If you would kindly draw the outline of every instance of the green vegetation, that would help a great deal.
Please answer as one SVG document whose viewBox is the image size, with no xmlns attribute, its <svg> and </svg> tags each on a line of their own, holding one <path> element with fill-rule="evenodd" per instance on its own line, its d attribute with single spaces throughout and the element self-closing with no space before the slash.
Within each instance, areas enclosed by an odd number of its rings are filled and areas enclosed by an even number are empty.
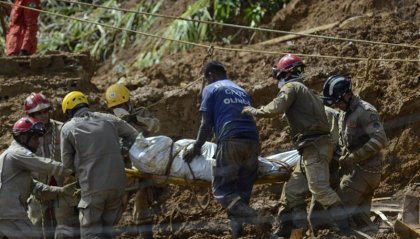
<svg viewBox="0 0 420 239">
<path fill-rule="evenodd" d="M 38 49 L 38 54 L 45 54 L 52 51 L 81 52 L 88 52 L 99 61 L 110 59 L 117 65 L 114 70 L 118 71 L 125 68 L 127 64 L 134 64 L 138 67 L 148 67 L 158 62 L 162 56 L 166 53 L 189 49 L 191 45 L 150 37 L 142 35 L 69 19 L 58 16 L 41 13 L 39 23 L 40 27 Z M 223 41 L 228 44 L 234 36 L 221 36 L 217 34 L 223 31 L 223 27 L 188 21 L 165 19 L 145 15 L 85 6 L 78 4 L 60 2 L 60 0 L 48 0 L 43 3 L 43 9 L 49 11 L 86 20 L 157 35 L 170 39 L 199 43 L 203 41 Z M 277 1 L 268 0 L 256 1 L 216 0 L 212 1 L 206 0 L 196 0 L 180 17 L 184 18 L 223 22 L 249 25 L 255 27 L 260 25 L 269 12 L 275 13 L 289 0 Z M 129 10 L 140 12 L 158 13 L 161 7 L 165 5 L 165 0 L 141 0 Z M 128 48 L 133 52 L 139 52 L 137 61 L 129 63 L 117 62 L 118 54 Z M 87 2 L 114 8 L 122 8 L 117 0 L 109 0 L 103 1 L 95 0 Z M 0 39 L 0 49 L 4 48 L 4 39 Z"/>
</svg>

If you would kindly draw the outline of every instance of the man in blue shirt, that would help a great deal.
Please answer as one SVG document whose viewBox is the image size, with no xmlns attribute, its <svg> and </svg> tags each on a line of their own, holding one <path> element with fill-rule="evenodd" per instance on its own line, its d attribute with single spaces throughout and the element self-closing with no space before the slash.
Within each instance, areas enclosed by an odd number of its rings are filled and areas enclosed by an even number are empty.
<svg viewBox="0 0 420 239">
<path fill-rule="evenodd" d="M 200 111 L 202 114 L 202 118 L 196 142 L 184 155 L 184 160 L 188 163 L 192 161 L 194 157 L 201 153 L 201 147 L 214 131 L 217 139 L 217 145 L 215 165 L 213 165 L 213 177 L 212 188 L 214 196 L 227 212 L 231 222 L 232 234 L 233 238 L 238 238 L 242 232 L 242 223 L 248 223 L 255 224 L 260 236 L 264 229 L 266 234 L 270 230 L 269 223 L 253 209 L 249 205 L 252 188 L 256 177 L 258 161 L 258 157 L 260 150 L 259 135 L 254 118 L 251 115 L 241 114 L 244 107 L 251 105 L 249 94 L 243 89 L 227 78 L 227 74 L 223 65 L 217 61 L 210 61 L 204 66 L 203 71 L 207 84 L 203 91 Z"/>
</svg>

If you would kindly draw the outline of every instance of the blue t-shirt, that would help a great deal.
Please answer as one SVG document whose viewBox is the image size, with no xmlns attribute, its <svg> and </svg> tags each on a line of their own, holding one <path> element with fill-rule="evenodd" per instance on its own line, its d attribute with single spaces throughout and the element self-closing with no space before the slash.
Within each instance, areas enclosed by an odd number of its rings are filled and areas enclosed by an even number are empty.
<svg viewBox="0 0 420 239">
<path fill-rule="evenodd" d="M 203 91 L 202 96 L 202 100 L 200 108 L 200 112 L 206 112 L 212 114 L 212 122 L 216 136 L 218 141 L 229 138 L 245 138 L 258 140 L 259 136 L 255 121 L 253 117 L 247 114 L 240 114 L 245 106 L 251 106 L 250 97 L 246 91 L 231 81 L 226 79 L 227 80 L 220 80 L 206 86 Z"/>
</svg>

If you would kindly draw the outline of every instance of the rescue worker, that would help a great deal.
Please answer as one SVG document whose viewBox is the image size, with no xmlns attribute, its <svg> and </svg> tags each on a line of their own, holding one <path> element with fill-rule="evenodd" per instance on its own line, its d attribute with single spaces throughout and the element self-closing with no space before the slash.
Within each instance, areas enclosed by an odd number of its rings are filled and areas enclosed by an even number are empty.
<svg viewBox="0 0 420 239">
<path fill-rule="evenodd" d="M 31 55 L 35 53 L 37 49 L 37 43 L 38 21 L 39 12 L 30 9 L 19 7 L 23 6 L 32 8 L 41 9 L 41 5 L 40 0 L 16 0 L 11 10 L 9 28 L 6 39 L 6 54 L 9 56 L 26 56 Z"/>
<path fill-rule="evenodd" d="M 343 207 L 341 200 L 335 191 L 331 188 L 329 180 L 329 163 L 333 155 L 333 148 L 330 135 L 330 126 L 327 119 L 322 100 L 318 97 L 302 83 L 304 76 L 304 63 L 295 55 L 291 54 L 287 54 L 280 59 L 276 66 L 272 71 L 272 76 L 279 81 L 278 84 L 280 91 L 277 97 L 268 104 L 257 109 L 250 106 L 244 107 L 242 113 L 263 117 L 270 117 L 285 114 L 291 129 L 292 138 L 301 156 L 301 160 L 295 168 L 290 178 L 283 188 L 283 193 L 282 207 L 279 214 L 279 218 L 284 229 L 279 232 L 281 236 L 289 236 L 292 228 L 302 228 L 305 232 L 307 228 L 307 214 L 305 198 L 306 188 L 308 187 L 314 199 L 322 205 L 329 213 L 344 234 L 350 234 L 351 230 L 348 223 L 348 217 Z"/>
<path fill-rule="evenodd" d="M 340 144 L 342 147 L 342 155 L 339 160 L 340 169 L 345 176 L 342 177 L 338 193 L 347 210 L 352 217 L 358 229 L 377 230 L 376 225 L 369 219 L 372 198 L 375 190 L 378 188 L 381 178 L 382 156 L 380 150 L 387 145 L 387 138 L 382 124 L 377 111 L 371 104 L 360 99 L 360 97 L 353 95 L 352 90 L 351 77 L 343 75 L 332 75 L 326 81 L 323 88 L 324 102 L 327 105 L 333 106 L 341 110 L 339 121 Z"/>
<path fill-rule="evenodd" d="M 130 99 L 130 93 L 128 89 L 122 84 L 117 83 L 108 87 L 105 94 L 106 102 L 108 108 L 112 110 L 115 115 L 131 124 L 140 132 L 146 137 L 150 134 L 158 133 L 160 127 L 160 123 L 158 119 L 154 117 L 152 113 L 148 109 L 144 107 L 140 107 L 134 108 Z"/>
<path fill-rule="evenodd" d="M 28 207 L 28 214 L 33 224 L 39 227 L 44 227 L 47 238 L 55 237 L 56 239 L 63 238 L 78 238 L 80 233 L 77 208 L 78 198 L 72 195 L 64 197 L 56 198 L 55 200 L 41 203 L 32 195 Z M 48 99 L 41 93 L 32 93 L 25 99 L 24 107 L 26 114 L 31 117 L 35 118 L 44 124 L 46 132 L 40 140 L 39 146 L 35 154 L 42 157 L 50 158 L 61 163 L 60 140 L 60 134 L 63 123 L 50 118 L 51 105 Z M 65 177 L 55 177 L 51 175 L 36 175 L 35 178 L 42 183 L 54 186 L 61 186 L 72 182 L 76 182 L 74 178 L 67 177 L 65 182 Z"/>
<path fill-rule="evenodd" d="M 81 199 L 78 205 L 79 211 L 79 218 L 81 229 L 81 238 L 113 238 L 113 225 L 117 223 L 122 213 L 122 206 L 126 182 L 123 159 L 120 150 L 119 138 L 122 138 L 128 144 L 132 144 L 138 134 L 137 130 L 127 123 L 127 122 L 109 114 L 90 111 L 87 97 L 82 93 L 78 91 L 72 91 L 65 96 L 62 102 L 62 112 L 71 119 L 63 125 L 61 133 L 61 158 L 66 168 L 72 169 L 75 173 L 81 188 Z"/>
<path fill-rule="evenodd" d="M 42 123 L 36 119 L 31 117 L 23 117 L 16 122 L 13 126 L 12 132 L 14 140 L 9 147 L 0 156 L 0 237 L 5 236 L 10 239 L 17 238 L 42 238 L 40 230 L 33 226 L 27 215 L 26 209 L 28 196 L 32 193 L 42 200 L 46 200 L 54 198 L 60 195 L 72 195 L 74 191 L 74 185 L 70 185 L 63 187 L 59 187 L 49 186 L 37 181 L 33 180 L 31 173 L 33 172 L 43 174 L 61 176 L 70 175 L 71 170 L 65 170 L 62 163 L 46 158 L 34 155 L 39 145 L 39 138 L 44 135 L 45 129 Z"/>
<path fill-rule="evenodd" d="M 112 85 L 107 88 L 105 95 L 107 107 L 113 111 L 116 116 L 126 121 L 144 135 L 156 134 L 160 127 L 160 122 L 144 107 L 134 108 L 130 100 L 130 91 L 123 85 L 118 83 Z M 132 214 L 134 223 L 136 224 L 136 231 L 145 239 L 153 239 L 153 226 L 154 222 L 153 213 L 153 207 L 157 207 L 154 204 L 159 188 L 152 186 L 146 186 L 152 183 L 147 181 L 139 182 L 136 180 L 129 180 L 127 187 L 133 186 L 133 184 L 143 184 L 141 185 L 136 185 L 142 188 L 136 192 L 135 197 L 133 212 Z M 125 167 L 131 168 L 131 161 L 128 159 Z M 131 194 L 128 194 L 126 200 L 126 205 L 131 195 Z"/>
<path fill-rule="evenodd" d="M 242 231 L 243 223 L 256 224 L 257 236 L 262 236 L 270 231 L 271 227 L 267 220 L 256 211 L 249 206 L 251 193 L 257 172 L 258 156 L 260 151 L 259 136 L 255 120 L 251 116 L 241 114 L 243 107 L 250 105 L 251 98 L 246 91 L 228 79 L 225 68 L 219 61 L 210 61 L 204 66 L 203 71 L 204 76 L 207 82 L 207 86 L 203 89 L 201 105 L 199 109 L 202 115 L 201 123 L 196 140 L 192 147 L 187 150 L 183 157 L 186 162 L 190 163 L 196 156 L 201 154 L 201 148 L 205 141 L 210 138 L 214 129 L 217 140 L 217 144 L 215 164 L 212 171 L 213 175 L 212 190 L 215 198 L 222 206 L 226 210 L 230 220 L 233 238 L 240 238 Z"/>
</svg>

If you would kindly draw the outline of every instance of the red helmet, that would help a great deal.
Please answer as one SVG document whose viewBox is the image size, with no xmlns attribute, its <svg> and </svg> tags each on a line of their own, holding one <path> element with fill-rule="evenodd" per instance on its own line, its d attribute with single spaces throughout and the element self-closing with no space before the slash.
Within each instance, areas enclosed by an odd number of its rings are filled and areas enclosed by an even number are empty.
<svg viewBox="0 0 420 239">
<path fill-rule="evenodd" d="M 23 133 L 27 133 L 36 134 L 39 136 L 43 136 L 45 133 L 45 129 L 43 123 L 37 120 L 36 118 L 32 117 L 23 117 L 20 119 L 13 125 L 12 132 L 14 136 L 18 136 L 22 134 Z"/>
<path fill-rule="evenodd" d="M 32 93 L 25 99 L 24 106 L 25 110 L 27 114 L 35 113 L 44 109 L 50 108 L 50 104 L 47 98 L 41 93 Z"/>
<path fill-rule="evenodd" d="M 276 67 L 273 67 L 272 72 L 272 76 L 275 78 L 280 80 L 285 74 L 290 72 L 297 71 L 300 73 L 304 71 L 303 70 L 305 66 L 304 64 L 296 55 L 292 54 L 287 54 L 280 59 L 277 64 Z"/>
</svg>

